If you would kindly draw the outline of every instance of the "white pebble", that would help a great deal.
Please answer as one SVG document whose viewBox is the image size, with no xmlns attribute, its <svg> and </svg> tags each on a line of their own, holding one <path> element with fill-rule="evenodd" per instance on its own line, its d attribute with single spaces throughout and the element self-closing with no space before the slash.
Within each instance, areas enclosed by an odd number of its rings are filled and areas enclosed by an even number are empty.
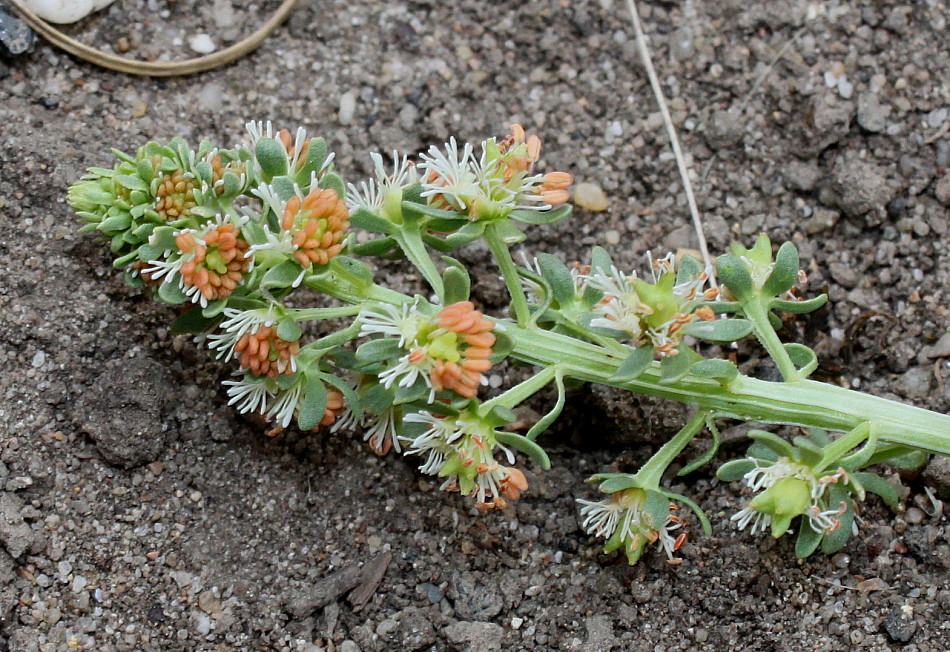
<svg viewBox="0 0 950 652">
<path fill-rule="evenodd" d="M 356 94 L 352 90 L 341 95 L 339 103 L 338 120 L 341 125 L 346 125 L 351 123 L 355 115 L 356 103 Z"/>
<path fill-rule="evenodd" d="M 36 352 L 32 358 L 31 363 L 34 368 L 42 367 L 45 363 L 46 359 L 46 355 L 44 351 L 41 350 Z"/>
<path fill-rule="evenodd" d="M 115 0 L 23 0 L 26 7 L 42 18 L 52 23 L 65 24 L 77 22 L 91 13 L 111 4 Z"/>
<path fill-rule="evenodd" d="M 518 630 L 524 624 L 524 619 L 519 617 L 514 617 L 511 621 L 511 625 L 514 630 Z"/>
<path fill-rule="evenodd" d="M 188 41 L 189 47 L 195 52 L 201 54 L 210 54 L 216 50 L 216 45 L 209 35 L 205 33 L 199 33 L 189 38 Z"/>
<path fill-rule="evenodd" d="M 605 231 L 605 239 L 607 244 L 614 245 L 618 244 L 620 241 L 620 234 L 617 230 L 612 229 Z"/>
<path fill-rule="evenodd" d="M 502 376 L 498 374 L 492 374 L 489 378 L 489 386 L 493 388 L 497 388 L 501 386 L 503 382 Z"/>
<path fill-rule="evenodd" d="M 573 191 L 573 199 L 575 204 L 582 208 L 596 212 L 607 210 L 608 204 L 608 200 L 606 195 L 602 189 L 598 185 L 588 182 L 584 182 L 576 185 Z"/>
</svg>

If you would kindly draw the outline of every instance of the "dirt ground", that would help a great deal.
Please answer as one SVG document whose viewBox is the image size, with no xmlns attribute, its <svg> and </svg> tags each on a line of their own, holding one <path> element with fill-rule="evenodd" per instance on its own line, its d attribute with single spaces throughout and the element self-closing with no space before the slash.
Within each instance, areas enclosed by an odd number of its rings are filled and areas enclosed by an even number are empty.
<svg viewBox="0 0 950 652">
<path fill-rule="evenodd" d="M 520 121 L 542 136 L 549 169 L 566 169 L 606 191 L 610 208 L 531 231 L 526 250 L 552 252 L 571 262 L 605 241 L 622 264 L 638 265 L 644 252 L 696 247 L 676 169 L 620 0 L 488 2 L 306 0 L 255 54 L 222 70 L 180 79 L 146 80 L 95 69 L 38 42 L 29 54 L 0 60 L 0 359 L 0 647 L 10 651 L 450 650 L 891 650 L 950 651 L 950 525 L 924 495 L 929 486 L 950 500 L 950 468 L 944 460 L 903 478 L 907 491 L 898 515 L 871 499 L 859 534 L 837 556 L 795 560 L 791 542 L 737 532 L 728 521 L 743 501 L 738 484 L 722 485 L 707 468 L 673 484 L 708 511 L 716 534 L 704 538 L 694 521 L 678 568 L 653 552 L 632 569 L 580 530 L 575 500 L 594 496 L 584 477 L 611 467 L 628 469 L 676 424 L 674 407 L 587 389 L 574 391 L 561 424 L 546 439 L 555 468 L 545 474 L 529 465 L 530 490 L 503 512 L 482 513 L 418 475 L 414 459 L 372 457 L 358 434 L 284 434 L 272 439 L 228 408 L 220 382 L 228 374 L 189 339 L 168 334 L 174 311 L 121 284 L 103 243 L 76 233 L 77 222 L 64 202 L 66 188 L 87 166 L 111 164 L 109 150 L 177 136 L 234 145 L 248 119 L 267 119 L 327 137 L 343 176 L 354 182 L 369 171 L 368 150 L 417 152 L 454 134 L 474 142 Z M 947 35 L 950 8 L 940 0 L 645 2 L 640 12 L 691 164 L 712 250 L 721 251 L 734 236 L 750 240 L 760 231 L 798 243 L 813 292 L 828 291 L 832 307 L 789 324 L 788 335 L 819 350 L 822 379 L 946 412 L 950 409 L 949 339 L 944 335 L 950 302 L 950 62 Z M 128 50 L 127 56 L 182 58 L 194 36 L 207 32 L 219 48 L 254 29 L 276 2 L 123 0 L 68 31 L 90 44 Z M 482 248 L 462 253 L 477 275 L 476 299 L 497 315 L 503 290 Z M 387 262 L 380 275 L 400 290 L 419 287 L 407 267 Z M 729 436 L 719 461 L 741 454 L 737 430 L 724 423 Z"/>
</svg>

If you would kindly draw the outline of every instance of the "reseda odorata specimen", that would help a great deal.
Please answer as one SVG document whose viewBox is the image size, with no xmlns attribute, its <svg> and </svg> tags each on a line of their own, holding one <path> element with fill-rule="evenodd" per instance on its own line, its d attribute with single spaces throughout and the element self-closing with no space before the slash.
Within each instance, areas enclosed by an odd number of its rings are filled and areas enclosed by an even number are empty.
<svg viewBox="0 0 950 652">
<path fill-rule="evenodd" d="M 305 431 L 326 427 L 360 433 L 376 455 L 394 451 L 421 458 L 420 471 L 438 477 L 443 489 L 467 496 L 481 509 L 503 508 L 529 489 L 524 458 L 547 470 L 551 462 L 536 440 L 564 408 L 566 383 L 595 382 L 682 401 L 697 407 L 691 419 L 635 473 L 597 474 L 602 500 L 579 499 L 582 528 L 635 563 L 650 544 L 664 551 L 671 564 L 685 540 L 688 510 L 708 533 L 710 522 L 695 501 L 666 489 L 663 475 L 697 435 L 708 430 L 713 445 L 679 471 L 687 475 L 714 458 L 718 442 L 716 419 L 728 418 L 805 428 L 806 435 L 789 440 L 755 429 L 747 458 L 724 463 L 717 473 L 722 480 L 742 480 L 753 494 L 732 520 L 754 534 L 767 531 L 777 539 L 797 526 L 796 554 L 838 550 L 858 528 L 857 510 L 869 491 L 896 505 L 894 488 L 867 467 L 885 460 L 900 465 L 922 464 L 927 452 L 950 454 L 950 417 L 806 379 L 818 366 L 814 351 L 779 339 L 777 312 L 800 314 L 820 307 L 827 297 L 799 298 L 794 288 L 800 276 L 798 253 L 790 242 L 774 250 L 764 234 L 749 248 L 737 244 L 715 262 L 721 290 L 709 282 L 714 271 L 689 257 L 648 257 L 645 273 L 618 268 L 604 249 L 595 246 L 587 262 L 568 264 L 544 252 L 517 265 L 510 249 L 525 240 L 523 226 L 550 224 L 568 216 L 572 175 L 562 171 L 541 172 L 541 140 L 515 124 L 506 138 L 487 138 L 478 149 L 453 139 L 420 155 L 418 165 L 396 152 L 388 164 L 380 153 L 371 153 L 375 178 L 345 185 L 322 139 L 250 122 L 247 143 L 223 150 L 202 142 L 195 151 L 183 140 L 146 144 L 132 156 L 119 152 L 113 168 L 94 168 L 69 190 L 68 200 L 89 229 L 106 236 L 128 283 L 147 288 L 155 299 L 184 307 L 173 331 L 195 333 L 215 358 L 235 364 L 235 377 L 225 382 L 230 405 L 271 423 L 270 436 L 293 425 Z M 509 314 L 487 315 L 472 301 L 470 276 L 462 263 L 446 254 L 483 239 L 497 264 L 510 298 Z M 731 360 L 704 356 L 701 341 L 731 342 L 753 335 L 783 373 L 782 383 L 745 377 Z M 432 292 L 411 297 L 376 282 L 364 256 L 405 256 L 427 282 Z M 550 384 L 558 391 L 554 406 L 525 432 L 514 432 L 515 408 Z M 533 376 L 502 391 L 487 391 L 487 372 L 507 358 L 536 366 Z M 286 299 L 299 286 L 317 290 L 326 297 L 319 307 L 293 308 Z M 323 337 L 306 338 L 303 324 L 326 320 L 346 324 Z"/>
</svg>

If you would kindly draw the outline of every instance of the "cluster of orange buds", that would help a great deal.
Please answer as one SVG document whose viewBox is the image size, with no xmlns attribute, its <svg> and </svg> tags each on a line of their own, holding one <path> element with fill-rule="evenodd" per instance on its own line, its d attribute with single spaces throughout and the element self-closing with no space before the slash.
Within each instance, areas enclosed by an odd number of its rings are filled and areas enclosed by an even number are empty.
<svg viewBox="0 0 950 652">
<path fill-rule="evenodd" d="M 327 386 L 327 391 L 326 404 L 323 416 L 318 425 L 313 429 L 315 430 L 319 427 L 331 426 L 344 411 L 345 407 L 345 401 L 344 396 L 340 391 L 333 387 Z"/>
<path fill-rule="evenodd" d="M 242 238 L 236 226 L 229 222 L 223 222 L 205 232 L 198 240 L 193 231 L 183 231 L 176 236 L 175 242 L 182 254 L 191 256 L 179 269 L 183 285 L 196 289 L 205 302 L 227 297 L 242 279 L 249 262 L 248 251 L 248 243 Z"/>
<path fill-rule="evenodd" d="M 242 335 L 234 345 L 234 352 L 238 355 L 241 367 L 250 370 L 255 376 L 267 376 L 273 379 L 282 374 L 291 374 L 295 372 L 294 356 L 300 351 L 299 341 L 287 341 L 277 336 L 275 327 L 267 325 L 261 325 L 256 330 Z"/>
<path fill-rule="evenodd" d="M 225 172 L 231 172 L 239 176 L 246 172 L 246 163 L 239 161 L 231 161 L 226 165 L 222 163 L 221 155 L 216 154 L 210 159 L 209 163 L 212 169 L 212 183 L 215 194 L 220 195 L 224 192 L 224 186 L 219 182 L 223 179 Z"/>
<path fill-rule="evenodd" d="M 197 204 L 195 196 L 195 191 L 198 186 L 195 176 L 180 169 L 176 169 L 172 172 L 164 174 L 158 183 L 155 193 L 155 211 L 166 220 L 173 220 L 190 215 L 192 210 Z"/>
<path fill-rule="evenodd" d="M 296 196 L 287 201 L 282 216 L 281 227 L 292 234 L 292 243 L 295 247 L 294 257 L 300 265 L 306 268 L 313 263 L 323 265 L 342 250 L 345 230 L 349 227 L 348 210 L 345 203 L 334 189 L 324 189 L 316 188 L 302 199 Z"/>
<path fill-rule="evenodd" d="M 541 141 L 537 134 L 527 135 L 523 127 L 518 124 L 512 124 L 510 134 L 497 145 L 502 154 L 506 154 L 510 150 L 515 150 L 512 154 L 499 159 L 505 165 L 504 180 L 507 184 L 516 172 L 529 172 L 533 166 L 540 159 Z M 569 187 L 573 184 L 574 179 L 570 173 L 562 171 L 556 171 L 545 174 L 541 179 L 541 183 L 535 186 L 534 190 L 546 204 L 557 205 L 565 203 L 570 199 Z M 524 143 L 524 148 L 517 147 Z"/>
<path fill-rule="evenodd" d="M 490 359 L 496 338 L 491 332 L 494 326 L 493 322 L 483 317 L 483 313 L 475 309 L 471 301 L 461 301 L 443 308 L 436 317 L 438 326 L 458 335 L 467 346 L 460 352 L 463 359 L 456 361 L 437 359 L 430 373 L 430 378 L 435 392 L 446 388 L 470 399 L 475 396 L 482 379 L 482 373 L 488 371 L 492 365 Z"/>
</svg>

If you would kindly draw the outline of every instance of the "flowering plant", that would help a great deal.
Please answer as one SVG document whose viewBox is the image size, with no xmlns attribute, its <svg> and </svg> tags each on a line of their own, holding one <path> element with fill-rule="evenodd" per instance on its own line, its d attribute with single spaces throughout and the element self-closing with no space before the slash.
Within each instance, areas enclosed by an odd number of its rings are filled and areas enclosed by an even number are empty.
<svg viewBox="0 0 950 652">
<path fill-rule="evenodd" d="M 786 242 L 775 251 L 764 234 L 749 249 L 738 244 L 716 260 L 715 270 L 688 256 L 649 259 L 646 275 L 618 268 L 604 249 L 595 247 L 588 262 L 571 266 L 546 253 L 517 266 L 510 248 L 526 239 L 520 225 L 547 225 L 569 216 L 570 173 L 537 171 L 542 141 L 515 124 L 506 138 L 485 140 L 478 151 L 453 139 L 420 155 L 418 165 L 394 152 L 391 169 L 379 153 L 371 153 L 376 177 L 357 184 L 344 184 L 322 139 L 250 122 L 249 143 L 226 151 L 202 142 L 195 151 L 182 140 L 146 144 L 133 156 L 118 152 L 113 168 L 94 168 L 69 190 L 68 201 L 90 230 L 106 236 L 128 283 L 147 288 L 156 300 L 183 306 L 173 331 L 197 334 L 213 356 L 236 364 L 236 378 L 225 382 L 230 403 L 271 423 L 270 436 L 288 427 L 360 431 L 374 453 L 400 452 L 421 457 L 420 471 L 439 477 L 443 489 L 469 496 L 480 509 L 502 508 L 529 488 L 516 452 L 547 470 L 551 462 L 536 438 L 561 414 L 568 382 L 594 382 L 681 401 L 697 408 L 690 420 L 635 473 L 595 474 L 603 500 L 580 500 L 583 528 L 635 563 L 649 543 L 659 544 L 673 564 L 685 538 L 685 505 L 708 533 L 709 522 L 697 503 L 664 487 L 665 472 L 700 432 L 709 430 L 713 445 L 681 469 L 681 476 L 712 460 L 718 445 L 717 418 L 804 427 L 808 435 L 789 440 L 753 429 L 748 458 L 725 463 L 717 473 L 725 481 L 743 480 L 755 495 L 733 519 L 739 526 L 781 537 L 797 523 L 796 554 L 838 550 L 857 529 L 859 506 L 870 491 L 894 506 L 895 489 L 867 467 L 883 461 L 905 466 L 924 463 L 926 453 L 950 454 L 950 417 L 807 379 L 819 364 L 811 348 L 779 340 L 777 312 L 801 314 L 822 306 L 825 295 L 803 300 L 794 292 L 801 275 L 796 247 Z M 486 316 L 470 299 L 471 279 L 463 263 L 445 254 L 481 238 L 496 262 L 510 297 L 510 315 Z M 730 359 L 704 356 L 699 340 L 729 343 L 752 335 L 761 343 L 784 377 L 779 383 L 744 376 Z M 405 256 L 428 283 L 432 294 L 409 296 L 376 282 L 364 256 Z M 554 406 L 525 432 L 516 432 L 514 408 L 550 384 L 558 391 Z M 483 391 L 489 369 L 508 358 L 537 367 L 526 380 L 495 394 Z M 293 308 L 287 297 L 300 286 L 323 292 L 325 305 Z M 309 342 L 302 327 L 306 322 L 343 319 L 347 325 Z"/>
</svg>

